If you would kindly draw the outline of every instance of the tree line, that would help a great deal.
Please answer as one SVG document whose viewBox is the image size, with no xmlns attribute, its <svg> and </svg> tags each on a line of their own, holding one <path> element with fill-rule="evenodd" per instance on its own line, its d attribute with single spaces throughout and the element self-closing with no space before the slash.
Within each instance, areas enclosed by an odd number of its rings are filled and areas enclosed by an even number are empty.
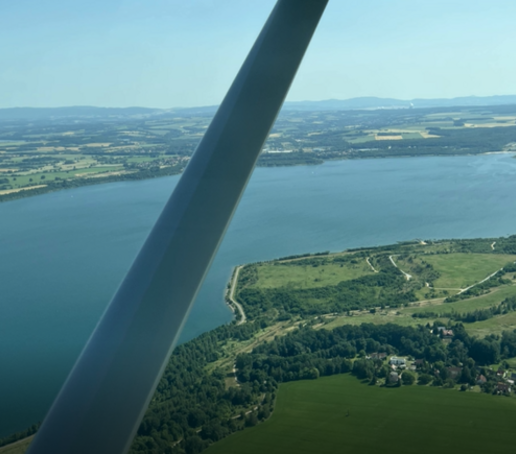
<svg viewBox="0 0 516 454">
<path fill-rule="evenodd" d="M 468 335 L 461 323 L 448 326 L 455 333 L 450 343 L 442 342 L 440 324 L 414 327 L 405 327 L 395 324 L 375 325 L 365 323 L 359 326 L 346 325 L 332 330 L 315 330 L 308 326 L 255 348 L 251 353 L 238 355 L 236 364 L 239 382 L 274 381 L 280 383 L 296 380 L 311 379 L 341 373 L 351 372 L 361 379 L 369 380 L 374 384 L 378 378 L 385 378 L 391 370 L 385 362 L 367 356 L 380 351 L 389 355 L 409 356 L 418 359 L 418 369 L 421 380 L 419 384 L 453 387 L 457 383 L 474 385 L 479 375 L 486 376 L 486 382 L 482 384 L 482 391 L 491 392 L 499 379 L 488 366 L 516 356 L 516 331 L 504 332 L 501 336 L 490 335 L 481 340 Z M 407 381 L 411 381 L 409 372 Z"/>
</svg>

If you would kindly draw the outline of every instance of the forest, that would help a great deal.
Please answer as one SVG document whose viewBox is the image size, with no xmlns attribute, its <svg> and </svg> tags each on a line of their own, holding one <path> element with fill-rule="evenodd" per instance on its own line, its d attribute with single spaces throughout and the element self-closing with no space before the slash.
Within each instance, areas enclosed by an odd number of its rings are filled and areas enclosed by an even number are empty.
<svg viewBox="0 0 516 454">
<path fill-rule="evenodd" d="M 510 376 L 516 376 L 516 325 L 480 336 L 470 334 L 469 327 L 483 321 L 502 320 L 516 311 L 516 255 L 516 235 L 508 237 L 470 240 L 413 241 L 375 248 L 362 248 L 335 253 L 300 254 L 268 262 L 249 264 L 232 277 L 238 280 L 236 296 L 247 314 L 247 322 L 239 324 L 236 319 L 179 346 L 174 350 L 131 447 L 131 454 L 195 454 L 233 433 L 266 421 L 274 411 L 278 390 L 282 383 L 300 380 L 312 380 L 338 374 L 350 374 L 369 386 L 393 388 L 408 386 L 428 386 L 453 389 L 459 392 L 482 392 L 511 398 Z M 425 280 L 434 285 L 449 277 L 448 260 L 465 267 L 463 272 L 481 277 L 492 272 L 491 268 L 502 267 L 480 291 L 455 300 L 442 296 L 425 299 L 436 290 L 426 287 Z M 36 425 L 25 431 L 0 440 L 0 446 L 25 438 L 38 430 Z M 391 357 L 403 358 L 401 367 L 392 365 Z M 409 280 L 401 271 L 404 266 L 412 274 Z M 409 325 L 397 323 L 405 313 Z"/>
</svg>

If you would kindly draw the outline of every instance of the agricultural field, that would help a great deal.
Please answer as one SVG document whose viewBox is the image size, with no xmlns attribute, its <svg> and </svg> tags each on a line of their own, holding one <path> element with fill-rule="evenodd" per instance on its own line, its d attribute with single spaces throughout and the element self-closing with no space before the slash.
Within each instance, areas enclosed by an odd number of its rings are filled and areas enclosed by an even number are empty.
<svg viewBox="0 0 516 454">
<path fill-rule="evenodd" d="M 71 108 L 49 112 L 45 115 L 36 110 L 26 118 L 9 117 L 5 115 L 0 118 L 0 201 L 78 186 L 116 181 L 150 178 L 181 173 L 205 132 L 216 108 L 156 110 L 148 109 L 115 109 Z M 259 166 L 317 165 L 327 160 L 411 156 L 475 154 L 491 152 L 516 152 L 516 106 L 506 105 L 486 107 L 331 111 L 305 111 L 285 110 L 280 114 L 268 139 L 258 162 Z"/>
<path fill-rule="evenodd" d="M 356 378 L 349 375 L 339 375 L 311 381 L 307 380 L 282 384 L 279 389 L 275 411 L 269 420 L 255 427 L 234 434 L 213 445 L 206 450 L 206 454 L 275 453 L 332 453 L 336 452 L 357 453 L 414 453 L 434 453 L 445 448 L 454 452 L 470 452 L 511 453 L 514 446 L 514 426 L 516 422 L 516 399 L 501 399 L 494 396 L 471 392 L 457 392 L 424 386 L 412 386 L 397 388 L 381 388 L 360 383 Z"/>
</svg>

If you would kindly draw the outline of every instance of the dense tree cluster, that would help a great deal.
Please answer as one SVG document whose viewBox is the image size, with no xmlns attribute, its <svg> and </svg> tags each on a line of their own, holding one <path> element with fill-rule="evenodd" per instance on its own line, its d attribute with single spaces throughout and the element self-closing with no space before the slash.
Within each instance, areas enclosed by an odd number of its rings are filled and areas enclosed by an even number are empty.
<svg viewBox="0 0 516 454">
<path fill-rule="evenodd" d="M 483 339 L 471 338 L 460 323 L 450 327 L 455 334 L 449 343 L 443 342 L 440 334 L 441 330 L 437 323 L 433 326 L 404 327 L 393 324 L 380 325 L 364 324 L 359 326 L 346 325 L 330 331 L 324 330 L 314 330 L 307 326 L 273 341 L 256 347 L 251 353 L 239 355 L 237 362 L 238 377 L 241 382 L 274 380 L 278 382 L 306 379 L 315 379 L 321 376 L 337 374 L 350 371 L 361 379 L 367 379 L 375 382 L 377 378 L 385 378 L 390 371 L 385 362 L 369 355 L 381 352 L 412 357 L 419 360 L 420 384 L 428 384 L 452 386 L 456 383 L 475 385 L 477 375 L 483 374 L 490 378 L 490 384 L 483 387 L 489 391 L 497 380 L 486 366 L 497 363 L 503 358 L 510 358 L 516 356 L 516 332 L 504 332 L 502 336 L 490 335 Z M 410 372 L 403 372 L 409 375 L 401 380 L 406 384 L 414 383 Z"/>
<path fill-rule="evenodd" d="M 250 339 L 263 324 L 252 322 L 241 325 L 233 324 L 222 326 L 176 348 L 165 371 L 131 448 L 131 453 L 160 454 L 194 454 L 203 450 L 211 443 L 247 426 L 254 425 L 261 419 L 267 418 L 271 412 L 277 386 L 275 382 L 252 381 L 228 388 L 225 386 L 226 375 L 219 370 L 207 371 L 206 366 L 220 358 L 222 346 L 229 341 Z"/>
<path fill-rule="evenodd" d="M 6 437 L 2 438 L 0 438 L 0 447 L 10 444 L 30 436 L 36 433 L 40 425 L 40 423 L 31 426 L 25 430 L 23 431 L 17 432 Z"/>
</svg>

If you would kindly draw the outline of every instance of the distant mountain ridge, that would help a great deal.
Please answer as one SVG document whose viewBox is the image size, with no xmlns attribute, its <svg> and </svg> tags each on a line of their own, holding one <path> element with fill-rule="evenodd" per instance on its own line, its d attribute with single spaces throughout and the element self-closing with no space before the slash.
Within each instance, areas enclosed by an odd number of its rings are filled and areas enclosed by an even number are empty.
<svg viewBox="0 0 516 454">
<path fill-rule="evenodd" d="M 428 99 L 418 98 L 410 100 L 403 100 L 392 98 L 368 97 L 360 97 L 343 100 L 333 99 L 317 101 L 289 101 L 284 103 L 283 110 L 290 111 L 317 111 L 377 109 L 452 107 L 457 106 L 466 107 L 516 104 L 516 95 L 498 95 L 481 97 L 473 96 L 450 98 Z M 45 108 L 18 107 L 14 108 L 0 108 L 0 120 L 37 120 L 67 118 L 145 117 L 175 113 L 193 115 L 206 115 L 215 113 L 217 106 L 209 106 L 163 109 L 154 108 L 134 107 L 121 108 L 84 106 L 73 106 L 69 107 Z"/>
<path fill-rule="evenodd" d="M 21 107 L 0 109 L 0 120 L 31 119 L 43 119 L 69 117 L 90 117 L 129 116 L 152 115 L 164 111 L 161 109 L 156 109 L 139 107 L 117 108 L 111 108 L 87 106 L 72 106 L 68 107 L 44 108 Z"/>
<path fill-rule="evenodd" d="M 427 99 L 421 98 L 417 98 L 409 100 L 402 100 L 391 98 L 369 97 L 360 97 L 343 100 L 334 99 L 318 101 L 285 102 L 283 109 L 288 110 L 348 110 L 371 109 L 414 108 L 445 107 L 464 106 L 484 106 L 510 104 L 516 104 L 516 95 L 501 95 L 499 96 L 491 96 L 481 97 L 473 96 L 450 98 Z"/>
</svg>

